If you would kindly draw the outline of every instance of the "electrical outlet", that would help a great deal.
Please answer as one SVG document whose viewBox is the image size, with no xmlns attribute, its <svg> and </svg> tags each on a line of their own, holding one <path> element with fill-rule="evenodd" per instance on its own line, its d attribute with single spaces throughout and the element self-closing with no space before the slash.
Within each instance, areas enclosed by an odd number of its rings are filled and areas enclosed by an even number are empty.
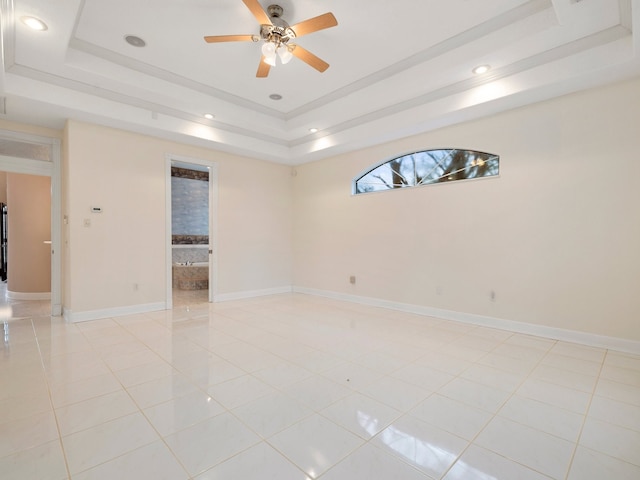
<svg viewBox="0 0 640 480">
<path fill-rule="evenodd" d="M 139 289 L 139 285 L 138 283 L 134 283 L 133 285 L 133 289 L 134 291 L 138 291 Z"/>
<path fill-rule="evenodd" d="M 497 301 L 496 300 L 496 292 L 493 290 L 491 290 L 489 296 L 490 300 L 493 302 Z"/>
<path fill-rule="evenodd" d="M 91 219 L 86 218 L 84 219 L 83 220 L 83 226 L 89 228 L 87 227 L 91 227 Z"/>
<path fill-rule="evenodd" d="M 351 284 L 355 284 L 356 282 L 356 277 L 353 275 L 349 277 L 349 281 Z"/>
</svg>

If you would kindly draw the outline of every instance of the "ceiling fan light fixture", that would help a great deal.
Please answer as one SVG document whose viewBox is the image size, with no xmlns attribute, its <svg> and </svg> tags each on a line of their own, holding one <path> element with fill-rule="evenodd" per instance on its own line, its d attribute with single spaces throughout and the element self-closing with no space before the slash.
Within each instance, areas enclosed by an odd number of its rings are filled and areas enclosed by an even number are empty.
<svg viewBox="0 0 640 480">
<path fill-rule="evenodd" d="M 276 46 L 273 42 L 267 41 L 262 45 L 261 50 L 263 55 L 268 58 L 269 57 L 275 57 L 276 47 Z"/>
<path fill-rule="evenodd" d="M 264 62 L 269 65 L 273 67 L 277 66 L 276 65 L 276 55 L 274 52 L 272 55 L 264 57 Z"/>
<path fill-rule="evenodd" d="M 333 14 L 329 12 L 297 23 L 291 27 L 282 17 L 283 8 L 275 4 L 269 5 L 265 10 L 259 0 L 241 0 L 251 12 L 260 25 L 260 35 L 211 35 L 203 37 L 206 43 L 237 42 L 258 42 L 264 40 L 261 49 L 262 53 L 256 74 L 256 78 L 264 78 L 268 76 L 271 67 L 277 64 L 276 57 L 280 56 L 280 63 L 287 64 L 294 56 L 319 72 L 324 72 L 330 65 L 299 45 L 289 44 L 292 40 L 318 31 L 337 26 L 338 22 Z"/>
<path fill-rule="evenodd" d="M 286 45 L 280 45 L 276 50 L 276 51 L 279 56 L 282 63 L 283 64 L 287 64 L 293 57 L 292 53 L 290 51 Z"/>
</svg>

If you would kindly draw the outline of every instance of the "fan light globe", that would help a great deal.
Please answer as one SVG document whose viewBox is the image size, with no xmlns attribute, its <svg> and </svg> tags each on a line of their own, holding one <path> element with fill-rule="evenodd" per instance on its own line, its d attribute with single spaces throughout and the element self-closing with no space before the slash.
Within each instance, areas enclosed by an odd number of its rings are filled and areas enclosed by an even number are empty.
<svg viewBox="0 0 640 480">
<path fill-rule="evenodd" d="M 277 66 L 276 65 L 276 56 L 274 52 L 273 54 L 269 56 L 265 56 L 264 62 L 269 65 L 273 67 Z"/>
<path fill-rule="evenodd" d="M 263 55 L 268 58 L 273 56 L 274 57 L 275 57 L 276 47 L 274 43 L 270 42 L 265 42 L 262 47 L 261 50 Z"/>
<path fill-rule="evenodd" d="M 291 60 L 293 56 L 292 54 L 286 46 L 279 46 L 276 50 L 279 56 L 282 63 L 282 64 L 286 64 Z"/>
</svg>

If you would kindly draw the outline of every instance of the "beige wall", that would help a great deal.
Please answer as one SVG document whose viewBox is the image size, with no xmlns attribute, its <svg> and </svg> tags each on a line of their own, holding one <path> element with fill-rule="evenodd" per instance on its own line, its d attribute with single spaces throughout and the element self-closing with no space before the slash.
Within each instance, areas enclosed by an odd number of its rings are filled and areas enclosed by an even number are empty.
<svg viewBox="0 0 640 480">
<path fill-rule="evenodd" d="M 294 285 L 301 287 L 386 300 L 640 341 L 640 216 L 640 162 L 636 159 L 640 146 L 640 79 L 624 83 L 565 97 L 483 119 L 298 167 L 294 183 Z M 450 147 L 469 148 L 501 155 L 501 178 L 456 183 L 356 196 L 351 196 L 351 180 L 364 169 L 404 153 L 424 149 Z M 356 285 L 349 285 L 349 275 L 357 276 Z M 490 299 L 490 291 L 497 293 L 494 303 Z"/>
<path fill-rule="evenodd" d="M 46 293 L 51 291 L 51 264 L 50 245 L 43 243 L 51 239 L 51 182 L 49 177 L 9 173 L 7 177 L 8 237 L 8 278 L 7 289 L 14 293 Z"/>
<path fill-rule="evenodd" d="M 64 228 L 63 292 L 65 309 L 77 312 L 159 303 L 165 301 L 165 153 L 214 161 L 219 164 L 218 220 L 219 294 L 232 294 L 292 285 L 342 294 L 360 296 L 634 340 L 639 340 L 640 228 L 636 210 L 640 202 L 640 164 L 633 159 L 640 146 L 640 79 L 565 97 L 475 121 L 298 167 L 294 178 L 287 167 L 125 132 L 71 121 L 63 132 L 0 127 L 63 138 L 63 213 L 70 221 Z M 501 154 L 501 178 L 434 186 L 351 197 L 351 179 L 365 169 L 384 160 L 416 149 L 461 147 Z M 90 214 L 91 205 L 103 206 L 103 214 Z M 347 282 L 350 275 L 357 276 L 356 286 Z M 92 221 L 91 227 L 82 227 L 85 217 Z M 488 297 L 495 290 L 495 303 Z"/>
<path fill-rule="evenodd" d="M 70 121 L 65 129 L 63 214 L 69 218 L 65 229 L 65 308 L 75 313 L 164 302 L 166 293 L 165 242 L 166 154 L 213 161 L 218 164 L 219 190 L 217 194 L 218 228 L 218 294 L 227 294 L 291 286 L 291 219 L 292 191 L 290 167 L 244 158 L 113 129 Z M 101 206 L 104 213 L 90 214 L 90 206 Z M 91 221 L 91 227 L 83 227 L 85 218 Z M 139 285 L 137 292 L 133 287 L 134 283 Z"/>
</svg>

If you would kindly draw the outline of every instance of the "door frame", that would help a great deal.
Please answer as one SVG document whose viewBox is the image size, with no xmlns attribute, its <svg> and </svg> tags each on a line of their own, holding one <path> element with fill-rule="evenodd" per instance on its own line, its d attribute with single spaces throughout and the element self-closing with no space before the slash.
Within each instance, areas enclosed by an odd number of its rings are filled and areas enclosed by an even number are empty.
<svg viewBox="0 0 640 480">
<path fill-rule="evenodd" d="M 47 137 L 1 129 L 0 138 L 39 145 L 47 145 L 51 150 L 51 161 L 31 159 L 0 155 L 0 170 L 10 173 L 28 174 L 39 176 L 47 176 L 51 178 L 51 312 L 52 316 L 62 316 L 62 258 L 61 221 L 62 215 L 61 172 L 61 140 L 57 138 Z"/>
<path fill-rule="evenodd" d="M 173 162 L 203 166 L 209 168 L 209 257 L 209 279 L 208 298 L 209 302 L 215 302 L 217 297 L 218 283 L 217 227 L 217 213 L 218 203 L 217 199 L 218 193 L 218 164 L 213 161 L 171 154 L 165 154 L 166 181 L 165 212 L 166 224 L 165 230 L 166 234 L 166 309 L 173 309 L 172 292 L 172 211 L 171 167 Z"/>
</svg>

